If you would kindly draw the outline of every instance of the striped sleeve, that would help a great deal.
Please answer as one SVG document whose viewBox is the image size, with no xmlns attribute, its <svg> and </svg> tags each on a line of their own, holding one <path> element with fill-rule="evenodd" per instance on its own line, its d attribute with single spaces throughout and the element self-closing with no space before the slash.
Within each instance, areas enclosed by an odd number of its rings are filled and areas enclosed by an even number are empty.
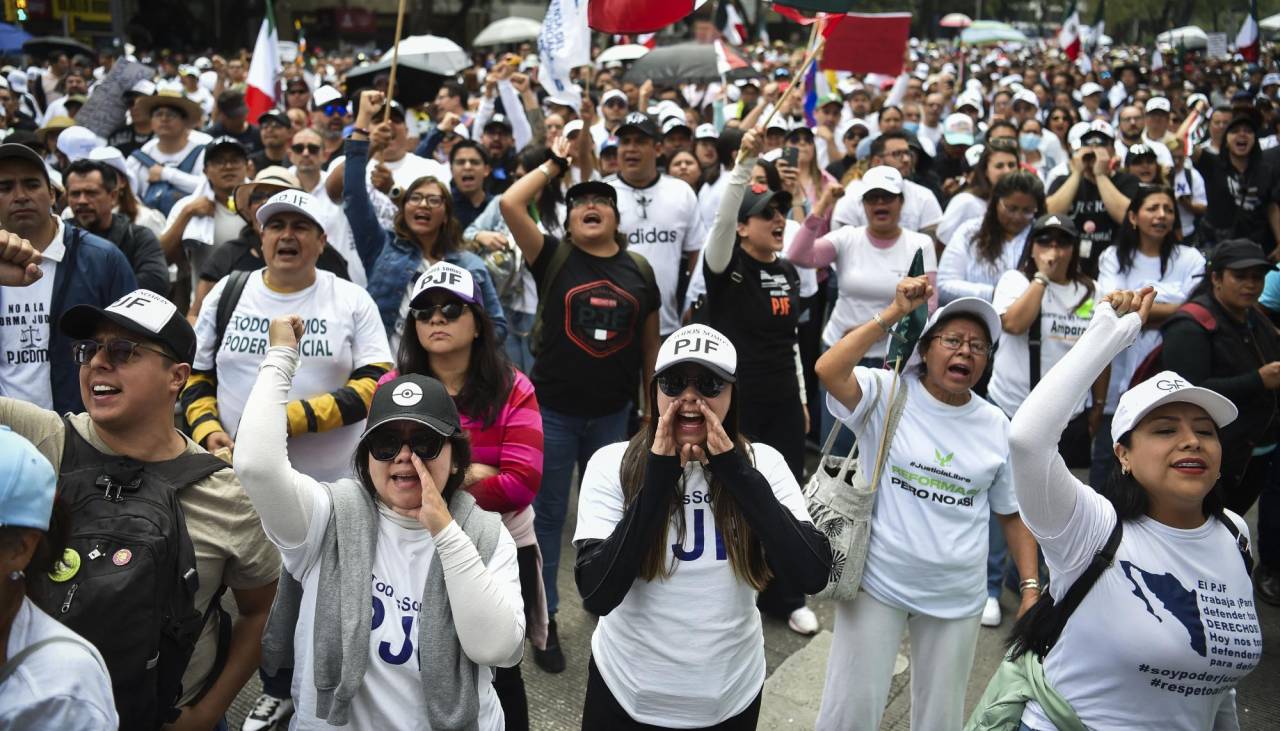
<svg viewBox="0 0 1280 731">
<path fill-rule="evenodd" d="M 473 440 L 482 443 L 497 442 L 498 456 L 497 464 L 498 474 L 476 482 L 468 489 L 483 509 L 501 513 L 519 510 L 531 504 L 540 486 L 543 468 L 543 431 L 540 411 L 532 383 L 522 373 L 516 372 L 510 395 L 499 417 L 490 428 L 472 435 Z"/>
<path fill-rule="evenodd" d="M 181 406 L 192 433 L 192 439 L 200 445 L 210 434 L 221 431 L 226 431 L 219 419 L 217 400 L 217 380 L 214 370 L 203 371 L 193 370 L 180 397 Z"/>
<path fill-rule="evenodd" d="M 307 433 L 323 432 L 356 423 L 365 418 L 379 379 L 390 369 L 392 364 L 383 362 L 365 365 L 354 370 L 341 388 L 311 398 L 290 401 L 287 406 L 288 434 L 292 436 Z"/>
</svg>

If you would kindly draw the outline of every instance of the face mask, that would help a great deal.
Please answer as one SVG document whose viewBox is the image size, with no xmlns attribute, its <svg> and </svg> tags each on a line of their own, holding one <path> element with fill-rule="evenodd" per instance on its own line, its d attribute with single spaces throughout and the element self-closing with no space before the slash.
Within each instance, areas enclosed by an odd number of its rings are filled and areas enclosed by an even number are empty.
<svg viewBox="0 0 1280 731">
<path fill-rule="evenodd" d="M 1019 137 L 1019 145 L 1023 150 L 1032 151 L 1039 149 L 1041 141 L 1041 136 L 1038 134 L 1021 134 Z"/>
<path fill-rule="evenodd" d="M 905 121 L 903 124 L 903 128 L 905 132 L 912 134 L 916 134 L 919 130 L 920 124 L 919 122 Z"/>
</svg>

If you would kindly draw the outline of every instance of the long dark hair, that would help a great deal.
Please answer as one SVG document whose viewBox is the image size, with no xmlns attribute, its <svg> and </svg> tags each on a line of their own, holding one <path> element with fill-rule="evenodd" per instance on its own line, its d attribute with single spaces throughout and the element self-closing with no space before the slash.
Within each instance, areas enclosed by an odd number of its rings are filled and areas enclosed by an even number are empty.
<svg viewBox="0 0 1280 731">
<path fill-rule="evenodd" d="M 997 209 L 999 201 L 1009 196 L 1020 193 L 1032 196 L 1036 203 L 1036 219 L 1045 212 L 1046 202 L 1044 187 L 1037 175 L 1021 170 L 1008 173 L 997 181 L 991 193 L 991 199 L 981 224 L 975 233 L 973 239 L 978 256 L 983 261 L 993 266 L 997 264 L 1005 245 L 1006 233 L 1000 222 Z"/>
<path fill-rule="evenodd" d="M 717 528 L 723 536 L 728 559 L 736 577 L 761 592 L 772 576 L 761 545 L 739 508 L 732 489 L 706 469 L 704 473 L 710 488 L 712 509 Z M 667 520 L 656 522 L 650 534 L 642 539 L 643 553 L 638 577 L 649 582 L 670 577 L 676 566 L 674 559 L 668 560 L 669 549 L 667 535 L 670 516 L 676 516 L 678 540 L 683 543 L 686 532 L 682 494 L 673 489 L 668 493 Z M 656 433 L 657 421 L 655 417 L 631 439 L 625 451 L 620 468 L 620 476 L 626 504 L 636 501 L 644 482 L 646 465 Z M 740 454 L 753 461 L 754 455 L 749 442 L 741 435 L 739 427 L 739 390 L 733 386 L 729 409 L 721 424 Z M 658 414 L 656 379 L 651 379 L 648 390 L 648 414 Z"/>
<path fill-rule="evenodd" d="M 1115 241 L 1116 255 L 1120 272 L 1124 273 L 1132 268 L 1136 254 L 1141 245 L 1141 235 L 1135 224 L 1130 221 L 1130 215 L 1136 217 L 1146 200 L 1150 196 L 1159 194 L 1166 195 L 1173 205 L 1174 220 L 1160 247 L 1160 270 L 1162 277 L 1166 271 L 1168 264 L 1178 245 L 1178 234 L 1181 230 L 1178 211 L 1177 200 L 1172 189 L 1164 185 L 1144 185 L 1139 186 L 1137 192 L 1132 198 L 1123 221 L 1121 231 Z"/>
<path fill-rule="evenodd" d="M 474 318 L 477 335 L 472 341 L 467 372 L 462 388 L 455 399 L 459 411 L 489 427 L 496 420 L 507 400 L 514 382 L 513 369 L 504 349 L 498 345 L 492 320 L 479 304 L 467 305 Z M 413 373 L 439 378 L 430 366 L 430 356 L 417 337 L 414 318 L 408 316 L 404 321 L 395 367 L 402 376 Z"/>
<path fill-rule="evenodd" d="M 1008 639 L 1011 659 L 1017 659 L 1027 652 L 1032 652 L 1041 658 L 1045 657 L 1060 637 L 1068 619 L 1048 592 L 1044 591 L 1036 604 L 1015 622 Z M 1113 455 L 1111 469 L 1099 493 L 1114 507 L 1118 521 L 1133 521 L 1147 515 L 1150 509 L 1150 499 L 1146 490 L 1131 473 L 1126 475 L 1118 458 Z M 1216 516 L 1225 521 L 1220 479 L 1202 499 L 1202 512 L 1205 517 Z M 1133 432 L 1131 430 L 1120 437 L 1118 442 L 1127 448 L 1131 446 Z"/>
<path fill-rule="evenodd" d="M 1094 280 L 1082 272 L 1080 266 L 1080 240 L 1077 236 L 1074 240 L 1071 257 L 1068 263 L 1067 272 L 1068 280 L 1081 285 L 1086 289 L 1082 298 L 1072 309 L 1078 308 L 1086 301 L 1093 298 L 1095 287 Z M 1037 269 L 1033 254 L 1034 241 L 1029 235 L 1017 268 L 1029 281 L 1035 276 Z"/>
<path fill-rule="evenodd" d="M 471 463 L 471 453 L 470 442 L 466 430 L 460 429 L 457 433 L 447 438 L 451 448 L 451 459 L 450 474 L 442 491 L 442 497 L 447 506 L 457 490 L 461 487 L 467 471 Z M 353 458 L 353 466 L 357 476 L 364 487 L 376 501 L 377 493 L 368 467 L 369 457 L 368 438 L 359 443 Z"/>
<path fill-rule="evenodd" d="M 462 228 L 454 214 L 451 187 L 434 176 L 423 176 L 416 179 L 403 191 L 396 201 L 397 210 L 394 219 L 394 233 L 400 238 L 418 245 L 417 239 L 409 229 L 405 220 L 404 211 L 409 197 L 420 188 L 426 185 L 435 185 L 440 188 L 446 217 L 437 235 L 431 251 L 426 252 L 431 258 L 439 260 L 447 253 L 462 249 Z"/>
<path fill-rule="evenodd" d="M 984 148 L 979 160 L 973 169 L 970 182 L 963 190 L 985 201 L 991 200 L 993 192 L 993 186 L 987 174 L 987 170 L 990 159 L 996 154 L 1012 155 L 1016 161 L 1020 158 L 1016 145 L 1012 147 L 1004 144 L 994 144 L 988 143 Z"/>
</svg>

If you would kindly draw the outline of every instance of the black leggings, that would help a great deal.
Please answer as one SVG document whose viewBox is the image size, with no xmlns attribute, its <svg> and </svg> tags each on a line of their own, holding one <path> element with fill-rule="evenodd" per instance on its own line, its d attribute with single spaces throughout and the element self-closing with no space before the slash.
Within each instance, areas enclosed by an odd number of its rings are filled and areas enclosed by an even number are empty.
<svg viewBox="0 0 1280 731">
<path fill-rule="evenodd" d="M 593 658 L 589 662 L 586 694 L 583 711 L 582 731 L 662 731 L 663 727 L 640 723 L 633 720 L 619 704 L 601 677 Z M 747 708 L 740 713 L 714 726 L 707 727 L 707 731 L 755 731 L 757 724 L 761 702 L 762 690 Z"/>
<path fill-rule="evenodd" d="M 520 667 L 519 663 L 511 668 L 493 667 L 493 686 L 504 713 L 506 731 L 528 731 L 529 725 L 527 696 Z M 525 609 L 527 628 L 532 620 L 533 608 L 536 604 L 538 582 L 540 578 L 537 566 L 537 546 L 526 546 L 517 549 L 518 570 Z"/>
</svg>

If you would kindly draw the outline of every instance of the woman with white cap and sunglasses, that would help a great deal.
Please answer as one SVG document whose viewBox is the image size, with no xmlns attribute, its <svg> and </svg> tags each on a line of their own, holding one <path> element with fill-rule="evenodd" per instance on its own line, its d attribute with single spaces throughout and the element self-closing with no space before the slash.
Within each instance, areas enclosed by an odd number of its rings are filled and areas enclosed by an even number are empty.
<svg viewBox="0 0 1280 731">
<path fill-rule="evenodd" d="M 1138 338 L 1156 294 L 1151 287 L 1112 292 L 1097 306 L 1088 331 L 1033 390 L 1011 423 L 1011 458 L 1017 492 L 1028 525 L 1039 540 L 1051 574 L 1050 595 L 1060 606 L 1077 580 L 1092 582 L 1065 626 L 1047 627 L 1042 614 L 1062 611 L 1040 607 L 1014 630 L 1014 657 L 1029 652 L 1041 657 L 1043 686 L 1055 691 L 1054 702 L 1028 701 L 1021 715 L 1021 728 L 1042 731 L 1058 728 L 1052 719 L 1068 713 L 1089 729 L 1157 728 L 1175 730 L 1236 728 L 1235 685 L 1258 664 L 1262 645 L 1249 574 L 1247 527 L 1239 516 L 1224 510 L 1218 484 L 1223 466 L 1220 430 L 1234 420 L 1238 411 L 1229 399 L 1211 390 L 1195 387 L 1171 370 L 1160 373 L 1121 395 L 1110 429 L 1115 457 L 1110 477 L 1099 493 L 1075 478 L 1055 451 L 1045 448 L 1061 435 L 1072 409 L 1107 365 Z"/>
<path fill-rule="evenodd" d="M 481 510 L 462 485 L 470 465 L 470 446 L 452 398 L 440 381 L 417 374 L 402 376 L 377 389 L 353 462 L 358 478 L 323 484 L 292 468 L 286 449 L 286 402 L 300 359 L 297 348 L 304 331 L 302 319 L 293 315 L 270 322 L 270 344 L 242 420 L 235 467 L 269 537 L 282 551 L 285 570 L 264 638 L 264 664 L 271 670 L 294 662 L 293 697 L 297 708 L 293 728 L 353 727 L 386 729 L 467 728 L 498 731 L 504 727 L 502 710 L 491 683 L 491 666 L 512 666 L 521 658 L 525 623 L 515 544 L 497 515 Z"/>
<path fill-rule="evenodd" d="M 601 617 L 594 635 L 582 726 L 583 730 L 681 728 L 755 729 L 765 674 L 763 635 L 754 596 L 773 575 L 784 574 L 803 592 L 814 593 L 825 585 L 832 561 L 828 540 L 811 523 L 796 481 L 780 454 L 768 445 L 747 443 L 737 428 L 742 397 L 736 384 L 737 350 L 723 334 L 702 325 L 689 325 L 671 334 L 658 353 L 655 380 L 648 386 L 649 412 L 655 416 L 633 439 L 605 447 L 594 454 L 583 476 L 574 542 L 579 552 L 575 573 L 584 608 Z"/>
<path fill-rule="evenodd" d="M 910 367 L 897 377 L 893 371 L 857 365 L 899 320 L 926 303 L 933 291 L 925 276 L 901 279 L 891 304 L 848 333 L 819 359 L 816 372 L 828 390 L 827 404 L 833 415 L 853 431 L 865 455 L 875 454 L 887 427 L 893 432 L 878 485 L 861 588 L 855 600 L 837 603 L 834 635 L 817 729 L 878 729 L 883 714 L 903 632 L 909 629 L 911 650 L 911 728 L 920 731 L 961 728 L 967 680 L 973 661 L 986 593 L 987 526 L 991 510 L 998 514 L 1024 585 L 1023 610 L 1035 603 L 1037 567 L 1035 543 L 1019 517 L 1008 460 L 1008 419 L 997 407 L 974 394 L 972 390 L 989 367 L 990 353 L 1001 331 L 1000 320 L 991 304 L 976 297 L 961 298 L 936 311 L 926 323 Z M 905 405 L 891 407 L 901 389 L 906 389 Z"/>
</svg>

